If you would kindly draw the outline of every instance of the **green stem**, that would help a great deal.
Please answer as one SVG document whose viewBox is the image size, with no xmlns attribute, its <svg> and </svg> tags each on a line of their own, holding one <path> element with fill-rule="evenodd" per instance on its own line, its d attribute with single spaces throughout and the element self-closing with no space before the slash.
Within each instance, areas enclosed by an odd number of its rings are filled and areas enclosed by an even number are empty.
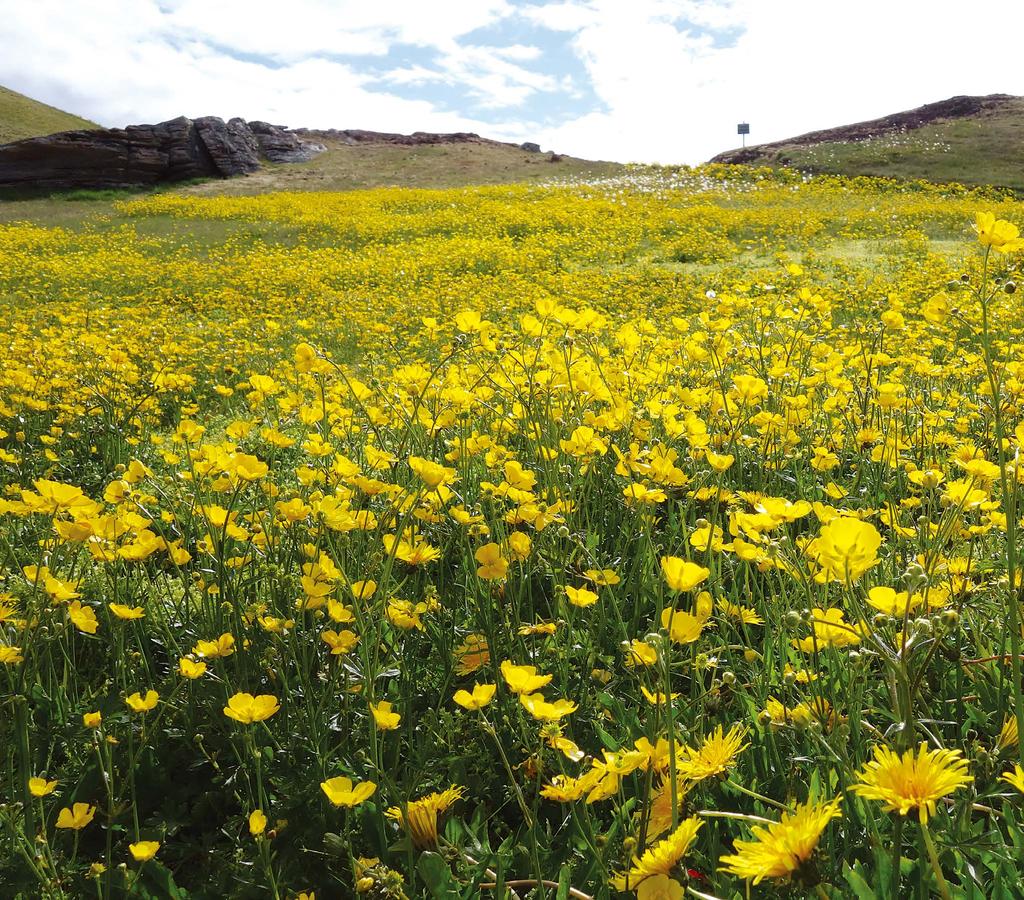
<svg viewBox="0 0 1024 900">
<path fill-rule="evenodd" d="M 951 900 L 951 894 L 944 878 L 938 858 L 936 850 L 926 823 L 921 822 L 920 825 L 920 830 L 923 841 L 927 851 L 932 870 L 936 880 L 939 892 L 943 900 Z"/>
</svg>

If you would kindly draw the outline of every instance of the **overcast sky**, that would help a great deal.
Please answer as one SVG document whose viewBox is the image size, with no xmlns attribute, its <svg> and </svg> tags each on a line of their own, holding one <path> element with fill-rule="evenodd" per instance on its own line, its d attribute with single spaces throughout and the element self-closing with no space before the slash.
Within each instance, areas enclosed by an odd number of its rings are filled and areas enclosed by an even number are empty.
<svg viewBox="0 0 1024 900">
<path fill-rule="evenodd" d="M 500 139 L 538 141 L 546 148 L 586 157 L 626 161 L 697 162 L 737 144 L 736 123 L 749 119 L 753 143 L 895 112 L 957 94 L 1024 93 L 1024 2 L 993 5 L 946 0 L 423 0 L 0 0 L 0 84 L 109 126 L 202 115 L 239 116 L 293 126 L 353 128 L 407 132 L 469 130 Z"/>
</svg>

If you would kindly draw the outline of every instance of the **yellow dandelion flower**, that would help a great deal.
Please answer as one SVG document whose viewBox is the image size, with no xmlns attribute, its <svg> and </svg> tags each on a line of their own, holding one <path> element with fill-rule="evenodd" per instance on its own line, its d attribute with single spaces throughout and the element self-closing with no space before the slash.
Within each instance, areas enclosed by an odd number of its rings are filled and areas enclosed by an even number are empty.
<svg viewBox="0 0 1024 900">
<path fill-rule="evenodd" d="M 646 879 L 660 875 L 667 875 L 685 854 L 693 843 L 698 832 L 704 823 L 696 817 L 691 817 L 682 821 L 670 835 L 647 850 L 642 857 L 634 857 L 629 871 L 614 876 L 613 884 L 618 891 L 635 890 Z"/>
<path fill-rule="evenodd" d="M 996 748 L 1000 751 L 1011 749 L 1019 744 L 1019 735 L 1017 719 L 1015 715 L 1011 713 L 1006 715 L 996 742 Z"/>
<path fill-rule="evenodd" d="M 400 824 L 410 837 L 416 849 L 428 849 L 436 847 L 438 843 L 438 817 L 465 795 L 464 787 L 453 786 L 441 792 L 435 792 L 407 803 L 404 811 L 399 807 L 392 807 L 387 810 L 386 815 Z"/>
<path fill-rule="evenodd" d="M 1000 780 L 1004 781 L 1020 792 L 1024 794 L 1024 770 L 1019 763 L 1014 766 L 1014 771 L 1005 773 L 1000 776 Z"/>
<path fill-rule="evenodd" d="M 756 885 L 766 878 L 788 878 L 808 860 L 817 845 L 821 834 L 829 822 L 840 815 L 840 799 L 824 803 L 810 803 L 798 805 L 794 813 L 783 813 L 779 822 L 752 828 L 753 841 L 734 840 L 734 854 L 720 857 L 721 870 L 752 881 Z"/>
<path fill-rule="evenodd" d="M 680 771 L 685 778 L 695 782 L 724 773 L 734 765 L 738 756 L 749 744 L 742 743 L 747 731 L 743 726 L 736 724 L 726 733 L 721 725 L 717 726 L 710 737 L 706 738 L 697 750 L 688 746 L 684 748 L 684 757 L 680 764 Z"/>
<path fill-rule="evenodd" d="M 900 755 L 882 745 L 874 747 L 874 759 L 867 762 L 859 774 L 860 782 L 852 786 L 852 790 L 862 797 L 882 801 L 883 809 L 905 815 L 916 808 L 921 824 L 926 823 L 929 816 L 934 814 L 937 800 L 973 782 L 973 777 L 967 774 L 968 764 L 959 751 L 942 749 L 928 750 L 926 743 L 922 742 L 916 754 L 912 749 Z"/>
</svg>

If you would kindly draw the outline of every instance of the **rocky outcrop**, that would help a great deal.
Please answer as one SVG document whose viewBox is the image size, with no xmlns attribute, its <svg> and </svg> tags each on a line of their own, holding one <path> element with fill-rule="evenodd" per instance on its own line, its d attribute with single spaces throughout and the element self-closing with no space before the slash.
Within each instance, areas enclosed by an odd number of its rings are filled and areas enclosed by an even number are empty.
<svg viewBox="0 0 1024 900">
<path fill-rule="evenodd" d="M 230 123 L 238 122 L 247 127 L 254 134 L 261 156 L 272 162 L 307 162 L 326 149 L 321 143 L 300 139 L 296 132 L 290 131 L 285 126 L 277 126 L 261 121 L 254 121 L 247 123 L 240 119 L 232 119 Z"/>
<path fill-rule="evenodd" d="M 303 137 L 310 137 L 350 145 L 373 144 L 387 144 L 411 146 L 417 146 L 437 144 L 474 143 L 494 145 L 502 142 L 480 137 L 477 133 L 433 133 L 417 131 L 411 134 L 390 133 L 355 129 L 304 129 L 295 129 L 294 133 Z"/>
<path fill-rule="evenodd" d="M 779 150 L 790 147 L 837 142 L 857 142 L 889 134 L 906 132 L 939 121 L 972 117 L 984 112 L 997 109 L 1018 98 L 1004 93 L 984 96 L 959 96 L 881 118 L 830 129 L 811 132 L 781 141 L 757 145 L 725 152 L 714 157 L 710 162 L 719 163 L 746 164 L 757 162 Z"/>
<path fill-rule="evenodd" d="M 158 124 L 129 126 L 125 128 L 70 131 L 0 145 L 0 187 L 41 189 L 110 188 L 155 184 L 207 177 L 229 177 L 258 170 L 263 162 L 292 162 L 309 160 L 324 148 L 321 144 L 310 142 L 285 128 L 262 122 L 248 123 L 238 117 L 226 122 L 217 117 L 179 118 Z"/>
</svg>

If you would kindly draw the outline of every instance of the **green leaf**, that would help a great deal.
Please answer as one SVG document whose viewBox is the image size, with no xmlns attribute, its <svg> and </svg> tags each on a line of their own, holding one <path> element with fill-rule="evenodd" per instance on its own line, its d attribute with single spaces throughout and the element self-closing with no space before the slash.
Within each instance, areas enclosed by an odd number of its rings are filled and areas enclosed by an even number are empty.
<svg viewBox="0 0 1024 900">
<path fill-rule="evenodd" d="M 453 883 L 450 870 L 446 862 L 439 854 L 427 851 L 421 854 L 417 863 L 417 870 L 432 898 L 458 898 L 458 891 Z"/>
<path fill-rule="evenodd" d="M 571 874 L 571 869 L 567 866 L 562 866 L 560 870 L 556 900 L 569 900 L 570 895 L 569 890 L 571 886 L 570 878 Z"/>
<path fill-rule="evenodd" d="M 845 878 L 857 900 L 876 900 L 877 895 L 864 878 L 859 872 L 859 862 L 856 869 L 847 866 L 844 871 Z"/>
<path fill-rule="evenodd" d="M 142 881 L 145 888 L 153 891 L 152 898 L 165 898 L 165 900 L 188 900 L 190 894 L 175 883 L 172 872 L 156 860 L 152 860 L 144 866 Z"/>
</svg>

